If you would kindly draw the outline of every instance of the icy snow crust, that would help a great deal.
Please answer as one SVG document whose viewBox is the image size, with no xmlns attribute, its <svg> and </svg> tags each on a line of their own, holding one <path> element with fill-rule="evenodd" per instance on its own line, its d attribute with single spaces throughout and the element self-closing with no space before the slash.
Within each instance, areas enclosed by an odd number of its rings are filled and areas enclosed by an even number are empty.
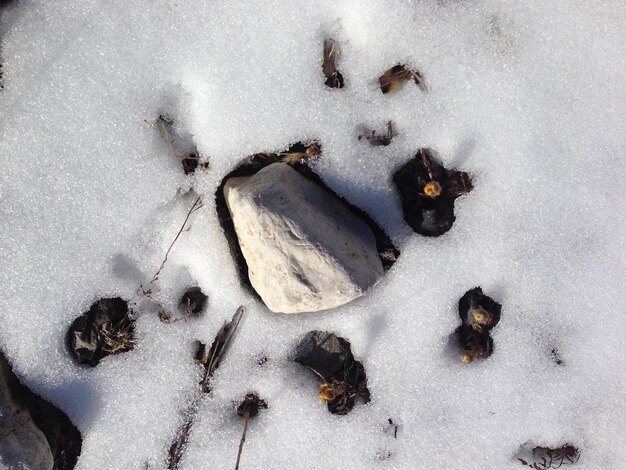
<svg viewBox="0 0 626 470">
<path fill-rule="evenodd" d="M 248 391 L 255 391 L 270 404 L 250 425 L 241 468 L 383 468 L 522 469 L 514 457 L 521 444 L 555 446 L 570 443 L 583 449 L 577 468 L 612 470 L 626 466 L 624 213 L 623 190 L 626 125 L 625 4 L 621 1 L 425 2 L 151 1 L 20 1 L 2 14 L 5 89 L 0 92 L 0 286 L 0 345 L 26 384 L 69 414 L 85 437 L 79 469 L 164 468 L 167 451 L 194 394 L 201 372 L 190 360 L 192 340 L 210 341 L 240 304 L 248 308 L 237 338 L 214 378 L 212 395 L 202 401 L 181 466 L 185 469 L 233 467 L 243 422 L 233 410 Z M 213 195 L 223 176 L 253 152 L 278 150 L 305 139 L 319 139 L 324 151 L 314 169 L 332 189 L 372 215 L 403 253 L 386 277 L 365 297 L 335 310 L 301 316 L 272 314 L 241 287 L 216 215 Z M 192 186 L 205 202 L 174 248 L 154 294 L 171 311 L 187 286 L 197 283 L 210 297 L 208 311 L 200 318 L 168 325 L 159 321 L 148 302 L 138 309 L 136 350 L 104 359 L 95 370 L 74 365 L 63 344 L 68 325 L 100 297 L 121 296 L 132 301 L 140 284 L 149 281 L 195 198 L 184 193 Z M 413 234 L 403 221 L 398 196 L 391 183 L 392 172 L 425 145 L 439 151 L 445 165 L 470 172 L 476 189 L 457 201 L 457 221 L 450 232 L 433 240 Z M 354 354 L 366 367 L 373 402 L 343 417 L 330 415 L 316 397 L 317 379 L 291 360 L 295 344 L 310 329 L 330 330 L 351 340 Z M 493 333 L 496 351 L 489 360 L 463 367 L 449 346 L 449 337 L 459 322 L 455 306 L 461 294 L 477 285 L 503 305 L 502 320 Z M 166 111 L 210 162 L 210 169 L 187 178 L 156 131 L 144 122 Z M 419 68 L 431 89 L 428 95 L 409 82 L 397 94 L 385 96 L 377 89 L 376 77 L 397 62 Z M 330 35 L 344 50 L 338 65 L 347 85 L 341 91 L 325 88 L 321 67 L 323 40 Z M 390 118 L 399 132 L 389 147 L 372 147 L 356 138 L 364 126 L 382 130 Z M 400 426 L 396 439 L 383 431 L 389 417 Z M 550 352 L 556 347 L 565 365 L 557 366 Z"/>
</svg>

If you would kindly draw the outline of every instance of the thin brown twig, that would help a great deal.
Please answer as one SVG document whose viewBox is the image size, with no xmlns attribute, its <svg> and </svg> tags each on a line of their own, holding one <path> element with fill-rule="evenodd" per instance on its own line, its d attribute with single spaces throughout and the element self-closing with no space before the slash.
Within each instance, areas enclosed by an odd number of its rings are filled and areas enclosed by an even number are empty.
<svg viewBox="0 0 626 470">
<path fill-rule="evenodd" d="M 189 298 L 185 307 L 185 311 L 182 316 L 177 317 L 172 319 L 171 316 L 166 313 L 162 309 L 158 312 L 159 318 L 163 323 L 172 324 L 180 321 L 184 321 L 191 317 L 193 313 L 191 307 Z"/>
<path fill-rule="evenodd" d="M 194 202 L 187 214 L 187 215 L 176 236 L 170 245 L 161 264 L 159 268 L 155 273 L 149 284 L 152 284 L 157 281 L 168 259 L 168 256 L 174 245 L 184 230 L 186 225 L 189 220 L 190 216 L 196 211 L 200 209 L 203 205 L 201 201 L 201 197 L 198 197 Z"/>
<path fill-rule="evenodd" d="M 250 417 L 250 412 L 246 410 L 244 417 L 244 426 L 242 434 L 239 445 L 238 453 L 236 463 L 235 470 L 239 470 L 240 461 L 245 440 L 249 421 Z"/>
<path fill-rule="evenodd" d="M 181 159 L 184 157 L 179 153 L 173 143 L 173 139 L 171 138 L 167 129 L 165 125 L 165 121 L 163 117 L 159 115 L 159 118 L 155 121 L 158 128 L 164 140 L 167 141 L 172 153 L 176 158 Z"/>
</svg>

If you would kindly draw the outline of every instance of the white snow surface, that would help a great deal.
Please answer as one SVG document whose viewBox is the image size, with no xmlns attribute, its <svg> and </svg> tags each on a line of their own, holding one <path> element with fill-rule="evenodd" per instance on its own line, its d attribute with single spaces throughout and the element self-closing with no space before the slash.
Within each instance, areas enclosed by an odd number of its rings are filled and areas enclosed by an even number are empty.
<svg viewBox="0 0 626 470">
<path fill-rule="evenodd" d="M 83 449 L 77 469 L 165 469 L 168 449 L 196 392 L 202 369 L 191 362 L 191 345 L 196 338 L 208 343 L 240 304 L 247 308 L 237 337 L 213 380 L 213 392 L 201 401 L 181 469 L 233 468 L 243 424 L 233 409 L 248 391 L 256 391 L 270 406 L 251 422 L 242 458 L 241 469 L 332 468 L 359 469 L 524 469 L 514 456 L 524 443 L 555 447 L 569 442 L 583 450 L 576 469 L 615 470 L 626 468 L 625 241 L 626 63 L 625 2 L 618 1 L 347 1 L 63 0 L 19 0 L 4 10 L 0 21 L 5 89 L 0 90 L 0 344 L 23 383 L 64 410 L 83 433 Z M 385 278 L 362 299 L 328 312 L 294 316 L 272 314 L 242 287 L 216 215 L 214 194 L 223 177 L 249 154 L 285 149 L 291 142 L 317 138 L 324 152 L 313 168 L 331 188 L 370 214 L 388 233 L 402 254 Z M 154 296 L 171 311 L 187 286 L 198 284 L 209 296 L 209 307 L 202 317 L 172 324 L 160 323 L 150 302 L 139 302 L 135 350 L 104 359 L 95 369 L 74 364 L 65 347 L 65 334 L 71 322 L 101 296 L 136 299 L 139 286 L 148 283 L 198 194 L 205 202 L 173 248 Z M 440 238 L 424 238 L 406 226 L 391 176 L 419 147 L 438 150 L 446 166 L 470 172 L 476 189 L 457 200 L 455 226 Z M 291 360 L 297 342 L 311 329 L 330 330 L 348 339 L 366 369 L 373 400 L 344 416 L 332 416 L 319 401 L 315 376 Z M 496 350 L 489 359 L 463 367 L 449 346 L 449 336 L 458 325 L 457 302 L 466 290 L 478 286 L 503 305 L 501 323 L 492 331 Z M 211 166 L 188 177 L 149 121 L 166 112 Z M 419 68 L 430 89 L 428 94 L 409 82 L 396 94 L 382 95 L 375 79 L 397 62 Z M 341 90 L 325 88 L 321 67 L 323 39 L 333 37 L 344 52 L 338 64 L 347 85 Z M 391 119 L 399 132 L 389 147 L 374 147 L 356 139 L 364 127 L 382 130 Z M 389 417 L 400 426 L 396 438 L 384 431 Z M 565 364 L 558 367 L 550 353 L 556 347 Z"/>
</svg>

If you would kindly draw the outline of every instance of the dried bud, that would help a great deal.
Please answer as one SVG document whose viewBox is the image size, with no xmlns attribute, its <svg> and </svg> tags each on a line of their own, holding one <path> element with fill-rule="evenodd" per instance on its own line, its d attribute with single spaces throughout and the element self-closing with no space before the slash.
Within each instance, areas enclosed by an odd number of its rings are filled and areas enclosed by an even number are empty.
<svg viewBox="0 0 626 470">
<path fill-rule="evenodd" d="M 441 186 L 438 182 L 434 181 L 429 181 L 424 187 L 423 191 L 426 196 L 433 198 L 437 197 L 441 194 L 441 190 L 442 190 Z"/>
<path fill-rule="evenodd" d="M 237 412 L 239 416 L 245 417 L 247 415 L 251 418 L 255 417 L 258 413 L 260 408 L 267 409 L 268 407 L 267 403 L 263 400 L 258 397 L 255 393 L 248 393 L 244 399 L 237 408 Z"/>
<path fill-rule="evenodd" d="M 460 359 L 463 364 L 470 364 L 474 359 L 471 353 L 467 351 L 461 352 Z"/>
<path fill-rule="evenodd" d="M 322 383 L 318 392 L 318 396 L 324 401 L 329 401 L 333 400 L 336 396 L 336 394 L 334 388 L 331 384 L 327 383 Z"/>
</svg>

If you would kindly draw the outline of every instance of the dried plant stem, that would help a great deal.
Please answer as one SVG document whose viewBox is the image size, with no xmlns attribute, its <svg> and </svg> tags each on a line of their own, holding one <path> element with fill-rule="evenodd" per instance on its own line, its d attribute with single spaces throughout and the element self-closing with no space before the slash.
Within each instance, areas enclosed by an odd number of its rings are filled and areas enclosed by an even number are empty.
<svg viewBox="0 0 626 470">
<path fill-rule="evenodd" d="M 161 134 L 163 139 L 167 142 L 173 155 L 177 158 L 182 159 L 183 157 L 178 151 L 174 145 L 173 140 L 170 135 L 165 124 L 164 120 L 161 116 L 156 120 L 156 124 Z"/>
<path fill-rule="evenodd" d="M 170 245 L 159 268 L 155 273 L 149 284 L 152 284 L 157 281 L 168 259 L 169 254 L 173 247 L 176 242 L 185 228 L 192 214 L 204 206 L 201 201 L 201 197 L 198 197 L 194 202 L 187 214 L 185 219 L 178 232 L 174 239 Z"/>
<path fill-rule="evenodd" d="M 177 469 L 188 440 L 189 434 L 192 424 L 194 415 L 197 408 L 196 403 L 194 403 L 189 414 L 184 423 L 179 430 L 175 439 L 170 448 L 168 462 L 168 470 L 173 470 Z"/>
<path fill-rule="evenodd" d="M 178 466 L 187 442 L 194 418 L 203 397 L 210 392 L 210 379 L 219 365 L 231 342 L 243 315 L 244 311 L 244 307 L 239 307 L 230 322 L 224 324 L 217 334 L 209 352 L 204 366 L 205 370 L 200 386 L 201 393 L 196 397 L 191 405 L 185 421 L 178 431 L 176 437 L 169 450 L 168 466 L 168 470 L 175 470 Z"/>
<path fill-rule="evenodd" d="M 203 379 L 201 383 L 202 392 L 206 393 L 210 392 L 209 380 L 219 365 L 223 357 L 231 342 L 235 332 L 237 329 L 244 312 L 244 307 L 239 307 L 232 319 L 231 322 L 224 324 L 218 333 L 211 347 L 208 360 L 205 366 L 205 371 Z"/>
<path fill-rule="evenodd" d="M 239 470 L 240 460 L 247 432 L 248 425 L 250 417 L 250 412 L 246 410 L 244 417 L 244 426 L 242 434 L 239 445 L 238 453 L 236 463 L 235 470 Z"/>
</svg>

